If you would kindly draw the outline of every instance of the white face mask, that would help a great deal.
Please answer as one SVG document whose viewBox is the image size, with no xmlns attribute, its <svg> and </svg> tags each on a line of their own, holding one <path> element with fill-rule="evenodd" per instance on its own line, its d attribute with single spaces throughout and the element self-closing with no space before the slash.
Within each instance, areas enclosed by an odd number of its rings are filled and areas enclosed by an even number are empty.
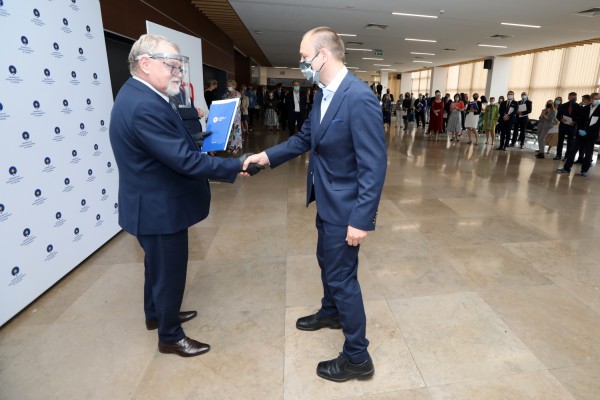
<svg viewBox="0 0 600 400">
<path fill-rule="evenodd" d="M 513 95 L 509 95 L 507 96 L 508 100 L 513 100 L 514 98 L 514 96 Z"/>
<path fill-rule="evenodd" d="M 319 76 L 320 72 L 324 65 L 324 64 L 316 72 L 312 67 L 312 61 L 320 54 L 318 53 L 309 61 L 304 61 L 299 62 L 299 67 L 301 72 L 306 79 L 311 83 L 315 84 L 319 83 Z"/>
<path fill-rule="evenodd" d="M 229 91 L 233 91 L 233 87 L 232 86 L 228 86 L 227 89 Z"/>
</svg>

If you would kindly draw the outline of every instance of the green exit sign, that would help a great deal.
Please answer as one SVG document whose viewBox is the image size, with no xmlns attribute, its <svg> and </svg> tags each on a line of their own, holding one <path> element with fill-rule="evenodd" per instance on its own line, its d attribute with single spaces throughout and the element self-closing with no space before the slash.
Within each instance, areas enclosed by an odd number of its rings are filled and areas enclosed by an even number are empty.
<svg viewBox="0 0 600 400">
<path fill-rule="evenodd" d="M 383 51 L 379 49 L 374 49 L 374 55 L 377 56 L 383 56 Z"/>
</svg>

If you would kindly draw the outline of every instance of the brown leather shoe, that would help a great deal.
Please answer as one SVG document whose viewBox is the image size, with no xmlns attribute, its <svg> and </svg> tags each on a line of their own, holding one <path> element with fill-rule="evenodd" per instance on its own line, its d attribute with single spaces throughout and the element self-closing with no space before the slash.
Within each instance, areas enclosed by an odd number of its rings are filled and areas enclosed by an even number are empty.
<svg viewBox="0 0 600 400">
<path fill-rule="evenodd" d="M 194 311 L 186 311 L 184 312 L 179 312 L 178 314 L 180 323 L 183 323 L 192 319 L 196 317 L 198 312 Z M 158 328 L 158 320 L 154 319 L 150 320 L 146 320 L 145 322 L 147 330 L 154 330 Z"/>
<path fill-rule="evenodd" d="M 158 342 L 158 348 L 161 353 L 170 354 L 176 354 L 182 357 L 192 357 L 200 355 L 205 353 L 210 350 L 210 345 L 196 341 L 186 336 L 178 342 L 171 344 Z"/>
</svg>

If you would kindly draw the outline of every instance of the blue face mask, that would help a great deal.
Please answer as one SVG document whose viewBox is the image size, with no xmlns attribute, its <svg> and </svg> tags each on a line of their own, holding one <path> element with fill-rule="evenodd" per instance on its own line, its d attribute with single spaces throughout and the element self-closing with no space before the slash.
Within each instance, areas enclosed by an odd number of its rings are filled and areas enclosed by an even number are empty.
<svg viewBox="0 0 600 400">
<path fill-rule="evenodd" d="M 561 103 L 561 101 L 559 100 L 555 100 L 555 104 L 558 105 L 562 104 Z"/>
<path fill-rule="evenodd" d="M 293 88 L 295 92 L 296 90 L 296 92 L 300 90 L 300 86 L 294 86 Z"/>
<path fill-rule="evenodd" d="M 593 105 L 596 106 L 600 105 L 600 100 L 593 100 Z"/>
</svg>

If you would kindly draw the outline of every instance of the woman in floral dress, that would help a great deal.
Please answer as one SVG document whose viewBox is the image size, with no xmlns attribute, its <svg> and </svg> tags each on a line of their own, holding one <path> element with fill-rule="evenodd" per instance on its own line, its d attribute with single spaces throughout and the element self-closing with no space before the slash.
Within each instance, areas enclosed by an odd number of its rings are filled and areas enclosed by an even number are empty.
<svg viewBox="0 0 600 400">
<path fill-rule="evenodd" d="M 223 99 L 227 99 L 240 98 L 240 103 L 237 109 L 235 117 L 233 122 L 228 145 L 228 151 L 232 153 L 233 155 L 237 155 L 241 152 L 243 144 L 241 128 L 241 95 L 236 89 L 237 84 L 235 80 L 228 80 L 227 93 L 223 97 Z"/>
</svg>

